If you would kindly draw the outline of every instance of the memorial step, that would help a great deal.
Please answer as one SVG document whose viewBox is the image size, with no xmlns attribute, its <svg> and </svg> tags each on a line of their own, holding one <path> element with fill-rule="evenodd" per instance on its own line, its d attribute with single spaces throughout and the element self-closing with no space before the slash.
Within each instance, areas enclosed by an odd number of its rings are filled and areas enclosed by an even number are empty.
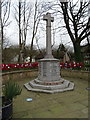
<svg viewBox="0 0 90 120">
<path fill-rule="evenodd" d="M 74 89 L 74 83 L 69 82 L 69 86 L 65 88 L 61 89 L 62 88 L 53 89 L 55 90 L 51 89 L 46 89 L 48 90 L 44 89 L 36 88 L 32 87 L 29 83 L 24 84 L 24 86 L 28 89 L 26 90 L 39 92 L 50 93 L 56 93 L 61 92 L 70 91 Z"/>
</svg>

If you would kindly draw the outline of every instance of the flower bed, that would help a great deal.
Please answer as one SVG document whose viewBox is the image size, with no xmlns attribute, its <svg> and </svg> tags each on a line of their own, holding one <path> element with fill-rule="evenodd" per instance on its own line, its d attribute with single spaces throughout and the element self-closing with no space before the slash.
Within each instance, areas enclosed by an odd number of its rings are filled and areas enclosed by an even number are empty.
<svg viewBox="0 0 90 120">
<path fill-rule="evenodd" d="M 60 67 L 63 68 L 68 69 L 66 68 L 75 69 L 83 69 L 84 67 L 84 63 L 60 63 Z"/>
<path fill-rule="evenodd" d="M 17 70 L 25 68 L 37 68 L 38 67 L 38 63 L 36 62 L 34 63 L 23 63 L 9 64 L 1 64 L 0 67 L 2 70 L 2 71 L 5 70 L 9 70 L 13 69 L 13 70 L 17 69 Z"/>
<path fill-rule="evenodd" d="M 0 69 L 2 69 L 2 71 L 7 70 L 13 70 L 17 69 L 15 70 L 23 69 L 36 68 L 38 68 L 38 64 L 39 66 L 38 62 L 34 62 L 36 63 L 23 63 L 9 64 L 2 64 L 0 65 Z M 69 69 L 67 68 L 72 69 L 83 69 L 84 68 L 84 64 L 82 63 L 60 63 L 60 68 L 62 68 Z"/>
</svg>

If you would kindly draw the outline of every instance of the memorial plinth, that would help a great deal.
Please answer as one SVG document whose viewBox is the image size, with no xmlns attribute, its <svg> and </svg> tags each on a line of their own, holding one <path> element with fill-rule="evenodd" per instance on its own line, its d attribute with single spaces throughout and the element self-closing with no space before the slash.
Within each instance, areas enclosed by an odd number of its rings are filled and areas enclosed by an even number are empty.
<svg viewBox="0 0 90 120">
<path fill-rule="evenodd" d="M 61 92 L 69 90 L 73 90 L 74 86 L 74 83 L 70 82 L 67 80 L 62 79 L 60 75 L 60 65 L 59 60 L 54 58 L 52 54 L 51 43 L 51 22 L 55 21 L 54 20 L 53 16 L 52 18 L 50 13 L 46 13 L 48 14 L 44 15 L 43 20 L 46 20 L 46 53 L 45 58 L 38 61 L 39 63 L 39 68 L 38 66 L 39 70 L 38 68 L 39 73 L 38 78 L 29 82 L 23 85 L 28 89 L 28 90 L 40 92 L 52 93 Z"/>
</svg>

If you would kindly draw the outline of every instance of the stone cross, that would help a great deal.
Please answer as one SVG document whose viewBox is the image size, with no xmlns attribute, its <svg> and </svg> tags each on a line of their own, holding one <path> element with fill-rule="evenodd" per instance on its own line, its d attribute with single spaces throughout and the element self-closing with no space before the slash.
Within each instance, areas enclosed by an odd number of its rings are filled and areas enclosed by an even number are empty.
<svg viewBox="0 0 90 120">
<path fill-rule="evenodd" d="M 52 58 L 53 56 L 52 55 L 51 42 L 51 22 L 55 21 L 54 20 L 54 18 L 53 16 L 52 18 L 50 13 L 47 13 L 47 14 L 43 16 L 43 20 L 46 20 L 46 58 Z"/>
</svg>

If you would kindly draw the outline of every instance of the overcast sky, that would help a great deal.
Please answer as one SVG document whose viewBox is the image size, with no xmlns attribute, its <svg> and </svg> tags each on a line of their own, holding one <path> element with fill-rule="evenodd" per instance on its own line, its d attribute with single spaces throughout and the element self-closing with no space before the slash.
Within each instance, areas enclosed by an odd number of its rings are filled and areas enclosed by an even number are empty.
<svg viewBox="0 0 90 120">
<path fill-rule="evenodd" d="M 10 43 L 14 45 L 15 44 L 19 44 L 18 31 L 18 26 L 15 20 L 14 15 L 15 14 L 14 10 L 13 5 L 15 5 L 18 0 L 11 0 L 12 2 L 11 6 L 10 19 L 8 19 L 12 22 L 11 23 L 5 30 L 5 33 Z M 54 31 L 52 31 L 52 43 L 52 45 L 54 40 L 55 42 L 55 46 L 57 46 L 61 43 L 66 44 L 72 46 L 72 42 L 69 41 L 71 41 L 68 34 L 62 34 L 66 32 L 64 28 L 64 31 L 63 29 L 59 31 L 58 30 Z M 45 24 L 46 22 L 42 20 L 41 21 L 43 25 L 44 30 L 43 32 L 41 28 L 38 29 L 38 31 L 37 36 L 40 37 L 39 41 L 38 43 L 40 47 L 45 47 L 46 45 L 46 30 L 45 32 L 46 24 Z M 58 16 L 54 16 L 52 15 L 54 18 L 54 22 L 52 24 L 52 29 L 56 28 L 58 27 L 58 22 L 60 22 L 59 24 L 61 24 L 62 26 L 63 22 L 64 21 L 60 21 L 62 22 L 58 21 Z M 27 45 L 31 43 L 31 32 L 29 29 L 28 33 L 28 37 L 26 43 Z M 34 40 L 34 45 L 36 45 L 36 40 Z M 29 1 L 33 3 L 34 1 L 35 0 L 31 0 Z M 51 12 L 52 14 L 52 11 L 48 11 L 46 12 Z M 51 1 L 53 0 L 49 0 L 47 1 Z M 54 32 L 56 33 L 53 34 L 53 32 Z M 76 0 L 74 0 L 75 3 Z M 85 41 L 82 42 L 85 43 Z"/>
</svg>

